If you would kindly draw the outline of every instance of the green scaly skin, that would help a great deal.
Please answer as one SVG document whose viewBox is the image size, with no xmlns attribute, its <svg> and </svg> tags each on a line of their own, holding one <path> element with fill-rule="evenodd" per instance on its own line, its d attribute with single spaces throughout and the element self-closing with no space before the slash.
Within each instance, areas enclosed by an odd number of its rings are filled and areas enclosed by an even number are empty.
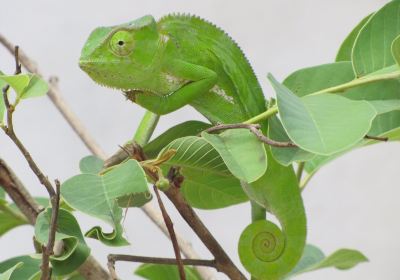
<svg viewBox="0 0 400 280">
<path fill-rule="evenodd" d="M 214 25 L 197 17 L 185 15 L 169 15 L 156 22 L 153 17 L 148 16 L 117 26 L 96 28 L 90 35 L 82 51 L 79 65 L 93 80 L 102 85 L 122 90 L 129 99 L 154 113 L 161 115 L 169 113 L 189 104 L 201 113 L 213 123 L 239 123 L 265 111 L 266 104 L 262 90 L 248 61 L 239 47 L 226 33 Z M 306 237 L 306 222 L 303 204 L 296 184 L 279 185 L 279 190 L 274 190 L 272 185 L 264 191 L 269 194 L 267 200 L 268 208 L 280 221 L 285 245 L 275 247 L 282 252 L 274 252 L 274 257 L 262 262 L 263 266 L 262 273 L 246 266 L 257 279 L 280 279 L 293 268 L 302 255 Z M 275 169 L 278 164 L 269 156 L 269 165 Z M 279 167 L 291 176 L 292 168 Z M 266 132 L 267 123 L 262 123 L 263 131 Z M 252 233 L 255 237 L 260 233 L 251 229 Z M 265 180 L 265 176 L 255 183 Z M 290 204 L 285 202 L 290 198 Z"/>
</svg>

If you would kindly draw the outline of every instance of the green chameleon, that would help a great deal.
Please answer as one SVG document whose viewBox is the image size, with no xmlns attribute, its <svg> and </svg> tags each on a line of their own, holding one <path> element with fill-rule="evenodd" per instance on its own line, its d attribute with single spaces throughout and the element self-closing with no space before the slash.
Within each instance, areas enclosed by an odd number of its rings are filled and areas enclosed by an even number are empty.
<svg viewBox="0 0 400 280">
<path fill-rule="evenodd" d="M 94 81 L 102 85 L 122 90 L 129 99 L 154 113 L 161 115 L 174 111 L 188 104 L 192 106 L 213 123 L 240 123 L 267 110 L 262 90 L 248 61 L 239 47 L 226 33 L 214 25 L 195 16 L 183 15 L 169 15 L 156 22 L 152 16 L 146 16 L 121 25 L 109 27 L 99 27 L 92 32 L 82 50 L 80 66 Z M 239 254 L 245 267 L 256 279 L 280 279 L 292 270 L 302 255 L 306 237 L 306 221 L 304 208 L 298 187 L 292 183 L 295 178 L 292 168 L 281 166 L 269 156 L 268 169 L 265 175 L 254 183 L 254 192 L 262 190 L 265 197 L 268 211 L 274 214 L 280 222 L 281 229 L 266 220 L 258 221 L 250 225 L 244 232 L 239 243 Z M 278 173 L 285 178 L 284 184 L 270 182 L 267 177 L 271 172 Z M 266 122 L 262 124 L 264 133 L 267 126 Z"/>
</svg>

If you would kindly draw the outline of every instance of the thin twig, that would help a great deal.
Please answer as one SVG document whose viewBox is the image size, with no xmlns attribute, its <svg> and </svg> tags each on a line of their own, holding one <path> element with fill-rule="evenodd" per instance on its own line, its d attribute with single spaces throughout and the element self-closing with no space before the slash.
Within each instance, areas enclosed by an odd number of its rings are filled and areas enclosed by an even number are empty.
<svg viewBox="0 0 400 280">
<path fill-rule="evenodd" d="M 42 247 L 42 260 L 41 269 L 42 271 L 41 280 L 50 280 L 51 276 L 51 269 L 49 265 L 50 257 L 54 254 L 53 247 L 54 249 L 55 238 L 57 226 L 57 222 L 59 209 L 60 197 L 60 182 L 57 180 L 55 180 L 56 192 L 55 196 L 51 197 L 52 212 L 51 216 L 49 233 L 47 245 Z"/>
<path fill-rule="evenodd" d="M 386 142 L 390 139 L 387 137 L 381 137 L 375 136 L 367 135 L 363 138 L 371 140 L 375 140 L 385 142 Z"/>
<path fill-rule="evenodd" d="M 115 266 L 115 262 L 120 261 L 132 262 L 147 263 L 153 264 L 172 265 L 176 265 L 176 259 L 172 258 L 160 258 L 140 256 L 129 255 L 115 254 L 112 254 L 108 255 L 108 262 L 111 262 Z M 193 266 L 204 266 L 216 268 L 216 265 L 215 260 L 190 259 L 189 259 L 183 259 L 182 262 L 184 265 Z"/>
<path fill-rule="evenodd" d="M 262 142 L 268 145 L 275 147 L 284 148 L 288 148 L 297 147 L 297 145 L 291 142 L 279 142 L 271 139 L 265 136 L 260 130 L 260 125 L 258 124 L 249 124 L 240 123 L 236 124 L 222 124 L 209 128 L 205 130 L 204 131 L 208 133 L 212 133 L 223 130 L 232 129 L 247 129 L 251 132 Z"/>
<path fill-rule="evenodd" d="M 164 219 L 165 225 L 166 225 L 173 245 L 174 253 L 176 258 L 176 262 L 175 263 L 177 264 L 181 280 L 186 280 L 186 278 L 184 268 L 177 239 L 175 233 L 173 223 L 170 217 L 167 212 L 163 203 L 157 187 L 153 185 L 154 192 L 155 192 L 160 209 Z"/>
</svg>

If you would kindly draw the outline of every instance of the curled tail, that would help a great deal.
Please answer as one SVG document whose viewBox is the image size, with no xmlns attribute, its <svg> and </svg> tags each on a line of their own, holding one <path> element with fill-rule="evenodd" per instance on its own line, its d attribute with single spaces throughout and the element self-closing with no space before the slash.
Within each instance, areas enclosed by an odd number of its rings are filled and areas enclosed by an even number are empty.
<svg viewBox="0 0 400 280">
<path fill-rule="evenodd" d="M 301 257 L 304 249 L 306 238 L 306 219 L 305 212 L 296 176 L 291 166 L 287 167 L 281 165 L 275 161 L 270 153 L 268 153 L 268 167 L 267 171 L 260 179 L 253 183 L 243 185 L 245 190 L 251 198 L 264 207 L 270 212 L 276 216 L 280 224 L 280 228 L 273 223 L 265 220 L 256 221 L 249 225 L 242 233 L 240 238 L 238 247 L 240 259 L 245 268 L 255 277 L 259 280 L 276 280 L 281 279 L 293 269 Z"/>
</svg>

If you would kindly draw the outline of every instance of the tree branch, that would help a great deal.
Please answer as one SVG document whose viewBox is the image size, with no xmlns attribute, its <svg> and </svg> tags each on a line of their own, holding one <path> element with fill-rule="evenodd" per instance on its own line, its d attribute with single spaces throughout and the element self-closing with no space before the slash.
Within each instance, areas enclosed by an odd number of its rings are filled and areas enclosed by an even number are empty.
<svg viewBox="0 0 400 280">
<path fill-rule="evenodd" d="M 200 239 L 212 254 L 214 256 L 217 270 L 226 274 L 230 279 L 235 280 L 246 280 L 246 278 L 234 264 L 215 238 L 208 229 L 203 223 L 191 207 L 187 204 L 178 188 L 172 183 L 171 186 L 165 193 L 170 200 L 175 206 L 179 213 Z"/>
<path fill-rule="evenodd" d="M 160 258 L 140 256 L 129 255 L 115 254 L 112 254 L 108 255 L 108 262 L 113 266 L 115 266 L 115 262 L 120 261 L 133 262 L 146 263 L 155 264 L 172 265 L 176 265 L 176 259 L 172 258 Z M 182 262 L 184 265 L 193 266 L 205 266 L 210 267 L 217 268 L 216 265 L 215 260 L 190 259 L 183 259 Z"/>
<path fill-rule="evenodd" d="M 50 280 L 51 276 L 51 269 L 49 265 L 50 260 L 50 256 L 54 254 L 53 247 L 54 249 L 55 238 L 57 226 L 57 221 L 59 208 L 60 198 L 60 182 L 57 180 L 55 180 L 56 192 L 55 196 L 51 197 L 52 211 L 50 225 L 49 233 L 48 242 L 46 246 L 42 245 L 42 260 L 41 269 L 42 271 L 41 280 Z"/>
<path fill-rule="evenodd" d="M 165 224 L 167 228 L 172 242 L 175 255 L 176 258 L 175 263 L 177 264 L 181 280 L 186 280 L 186 277 L 182 260 L 178 243 L 176 237 L 172 220 L 171 219 L 167 212 L 163 203 L 157 187 L 156 185 L 153 185 L 154 192 L 155 192 L 160 209 L 164 219 Z"/>
</svg>

